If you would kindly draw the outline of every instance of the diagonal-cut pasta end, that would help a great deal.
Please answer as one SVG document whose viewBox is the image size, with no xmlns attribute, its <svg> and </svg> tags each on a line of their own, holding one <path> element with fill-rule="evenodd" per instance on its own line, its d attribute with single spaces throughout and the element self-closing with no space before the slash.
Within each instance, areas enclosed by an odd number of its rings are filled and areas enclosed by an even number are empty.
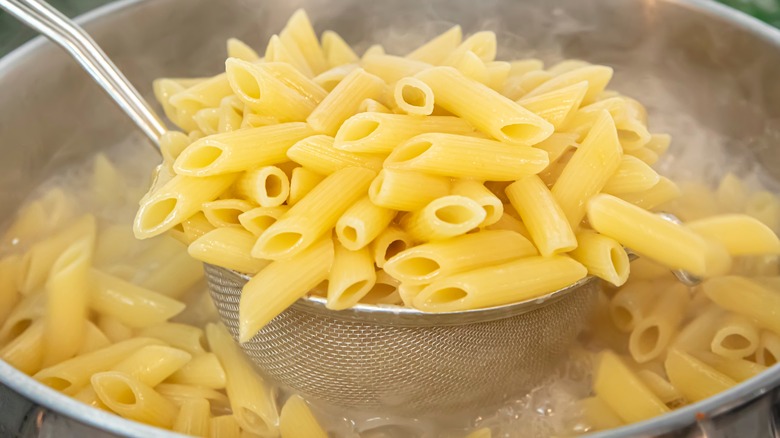
<svg viewBox="0 0 780 438">
<path fill-rule="evenodd" d="M 274 227 L 280 222 L 276 222 L 262 234 L 251 251 L 251 255 L 256 258 L 272 260 L 277 260 L 291 257 L 303 249 L 304 234 L 300 232 L 292 230 L 278 230 Z"/>
<path fill-rule="evenodd" d="M 426 287 L 414 298 L 413 303 L 414 307 L 424 311 L 433 312 L 445 312 L 461 310 L 468 307 L 466 300 L 469 296 L 469 292 L 463 285 L 449 284 L 446 282 L 439 283 Z"/>
<path fill-rule="evenodd" d="M 139 239 L 145 239 L 159 235 L 176 225 L 175 219 L 177 207 L 179 203 L 177 197 L 166 197 L 159 199 L 151 199 L 140 206 L 134 221 L 133 229 L 135 237 Z"/>
<path fill-rule="evenodd" d="M 334 145 L 337 149 L 345 143 L 353 142 L 363 140 L 375 133 L 380 125 L 380 121 L 376 120 L 375 114 L 370 113 L 360 113 L 348 119 L 344 122 L 336 133 Z"/>
<path fill-rule="evenodd" d="M 173 167 L 176 173 L 180 175 L 193 176 L 209 176 L 219 174 L 218 167 L 221 160 L 225 154 L 225 146 L 217 142 L 204 140 L 194 143 L 185 149 L 174 162 Z"/>
<path fill-rule="evenodd" d="M 396 147 L 390 155 L 385 159 L 384 166 L 392 168 L 403 168 L 411 162 L 425 153 L 433 146 L 433 141 L 427 139 L 423 136 L 417 136 L 407 141 Z"/>
<path fill-rule="evenodd" d="M 549 137 L 554 131 L 553 125 L 540 118 L 535 122 L 523 122 L 519 121 L 515 123 L 508 123 L 500 128 L 501 137 L 500 140 L 514 144 L 522 144 L 533 145 L 542 141 Z"/>
</svg>

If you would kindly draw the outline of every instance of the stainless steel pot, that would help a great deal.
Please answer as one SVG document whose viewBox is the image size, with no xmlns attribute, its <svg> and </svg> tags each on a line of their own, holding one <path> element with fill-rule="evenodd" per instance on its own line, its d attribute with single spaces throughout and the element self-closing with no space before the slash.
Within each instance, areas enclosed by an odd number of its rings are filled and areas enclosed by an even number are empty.
<svg viewBox="0 0 780 438">
<path fill-rule="evenodd" d="M 160 76 L 194 76 L 212 74 L 220 69 L 227 37 L 237 36 L 259 47 L 297 7 L 306 7 L 320 31 L 329 28 L 339 31 L 349 42 L 363 48 L 375 41 L 383 41 L 390 51 L 400 51 L 446 27 L 447 23 L 460 23 L 468 33 L 483 28 L 499 31 L 500 57 L 535 56 L 548 60 L 575 58 L 616 66 L 615 88 L 648 103 L 652 128 L 668 131 L 676 138 L 668 170 L 678 176 L 696 176 L 711 180 L 729 170 L 745 173 L 758 163 L 765 183 L 780 182 L 780 32 L 744 15 L 704 0 L 545 0 L 523 1 L 501 0 L 398 0 L 394 1 L 258 0 L 129 0 L 113 4 L 82 17 L 81 22 L 136 85 L 151 100 L 151 79 Z M 39 38 L 0 60 L 0 172 L 2 219 L 8 218 L 30 190 L 54 170 L 134 134 L 134 128 L 72 61 L 51 44 Z M 604 437 L 643 436 L 686 437 L 714 436 L 753 437 L 778 436 L 780 368 L 776 368 L 717 396 L 651 420 L 593 436 Z M 134 436 L 153 437 L 177 436 L 91 409 L 42 386 L 0 361 L 0 436 Z M 714 161 L 717 152 L 729 154 L 730 160 Z"/>
</svg>

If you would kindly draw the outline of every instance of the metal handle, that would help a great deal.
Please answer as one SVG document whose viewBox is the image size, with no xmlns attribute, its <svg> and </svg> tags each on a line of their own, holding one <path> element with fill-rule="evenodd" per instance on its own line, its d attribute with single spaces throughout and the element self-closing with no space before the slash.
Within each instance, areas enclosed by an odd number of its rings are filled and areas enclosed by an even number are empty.
<svg viewBox="0 0 780 438">
<path fill-rule="evenodd" d="M 42 0 L 0 0 L 0 7 L 23 23 L 44 35 L 70 53 L 114 101 L 158 148 L 160 136 L 168 130 L 155 112 L 91 37 L 78 25 Z"/>
</svg>

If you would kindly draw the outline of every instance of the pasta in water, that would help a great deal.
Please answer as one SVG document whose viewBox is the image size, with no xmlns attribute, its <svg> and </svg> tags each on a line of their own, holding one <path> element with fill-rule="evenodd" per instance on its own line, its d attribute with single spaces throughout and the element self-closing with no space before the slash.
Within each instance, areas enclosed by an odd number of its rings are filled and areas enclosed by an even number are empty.
<svg viewBox="0 0 780 438">
<path fill-rule="evenodd" d="M 224 73 L 206 79 L 159 79 L 153 88 L 168 118 L 182 129 L 161 138 L 163 160 L 153 185 L 141 199 L 129 234 L 129 221 L 105 216 L 118 206 L 114 194 L 127 191 L 127 205 L 134 203 L 127 178 L 105 154 L 96 156 L 85 195 L 59 188 L 50 189 L 22 207 L 5 235 L 0 268 L 0 358 L 45 385 L 89 405 L 129 419 L 196 436 L 299 437 L 355 435 L 317 405 L 294 394 L 282 394 L 254 370 L 218 319 L 202 287 L 203 262 L 251 275 L 240 302 L 240 340 L 249 341 L 262 327 L 306 293 L 324 294 L 329 309 L 337 311 L 357 304 L 412 307 L 427 312 L 448 312 L 504 305 L 538 298 L 592 275 L 605 281 L 593 322 L 583 335 L 586 390 L 571 394 L 569 420 L 549 431 L 558 436 L 605 429 L 647 419 L 716 394 L 754 376 L 780 360 L 780 239 L 780 200 L 767 191 L 753 191 L 731 173 L 714 189 L 678 184 L 654 171 L 653 164 L 670 146 L 669 135 L 649 131 L 645 109 L 634 99 L 606 90 L 613 70 L 574 59 L 547 67 L 536 59 L 496 61 L 496 35 L 483 31 L 465 38 L 457 25 L 402 57 L 374 45 L 361 58 L 336 32 L 326 31 L 319 40 L 305 12 L 297 11 L 262 54 L 231 38 Z M 446 436 L 486 437 L 521 433 L 481 416 Z M 704 280 L 693 289 L 676 282 L 669 269 L 684 269 Z M 79 196 L 87 196 L 91 212 L 78 216 Z M 673 212 L 683 223 L 671 223 L 655 213 Z M 626 247 L 642 257 L 630 263 Z"/>
</svg>

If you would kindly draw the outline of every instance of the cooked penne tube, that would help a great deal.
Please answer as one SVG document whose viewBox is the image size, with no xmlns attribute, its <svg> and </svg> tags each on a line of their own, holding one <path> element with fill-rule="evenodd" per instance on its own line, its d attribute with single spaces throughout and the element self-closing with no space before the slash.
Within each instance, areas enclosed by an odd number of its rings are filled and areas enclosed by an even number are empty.
<svg viewBox="0 0 780 438">
<path fill-rule="evenodd" d="M 456 195 L 450 195 L 435 199 L 421 209 L 402 216 L 399 223 L 402 228 L 416 241 L 433 241 L 445 239 L 464 234 L 473 229 L 477 228 L 479 224 L 483 222 L 486 216 L 486 212 L 478 203 L 467 197 Z"/>
<path fill-rule="evenodd" d="M 505 205 L 504 209 L 504 213 L 496 223 L 487 227 L 488 230 L 507 230 L 516 232 L 530 240 L 531 236 L 524 224 L 518 219 L 508 212 L 510 206 Z"/>
<path fill-rule="evenodd" d="M 738 214 L 725 214 L 689 222 L 685 225 L 696 233 L 706 238 L 719 242 L 734 256 L 745 255 L 780 254 L 780 240 L 774 231 L 757 219 L 746 215 Z"/>
<path fill-rule="evenodd" d="M 228 412 L 230 408 L 230 404 L 227 396 L 221 392 L 208 388 L 194 386 L 166 383 L 161 383 L 155 387 L 155 390 L 178 406 L 189 400 L 203 398 L 208 400 L 215 412 Z"/>
<path fill-rule="evenodd" d="M 685 398 L 673 385 L 658 373 L 647 369 L 636 371 L 637 378 L 638 376 L 648 389 L 649 389 L 663 402 L 668 406 L 673 408 L 685 404 Z"/>
<path fill-rule="evenodd" d="M 682 194 L 678 186 L 672 181 L 665 177 L 660 177 L 658 183 L 645 191 L 632 193 L 623 193 L 618 197 L 647 210 L 653 210 L 681 196 Z"/>
<path fill-rule="evenodd" d="M 261 67 L 271 75 L 282 82 L 290 88 L 298 92 L 301 96 L 315 104 L 317 104 L 323 100 L 327 94 L 327 91 L 292 65 L 282 62 L 264 62 Z"/>
<path fill-rule="evenodd" d="M 745 381 L 766 370 L 766 366 L 744 359 L 730 359 L 708 352 L 701 351 L 692 353 L 692 356 L 708 365 L 723 374 L 737 382 Z"/>
<path fill-rule="evenodd" d="M 394 113 L 389 108 L 380 102 L 374 99 L 364 99 L 361 103 L 357 113 L 369 112 L 382 113 L 387 114 Z"/>
<path fill-rule="evenodd" d="M 265 166 L 256 169 L 250 170 L 244 173 L 236 182 L 237 193 L 243 198 L 248 199 L 263 207 L 276 207 L 281 205 L 287 200 L 290 190 L 290 184 L 287 176 L 278 166 Z"/>
<path fill-rule="evenodd" d="M 576 149 L 552 188 L 552 193 L 568 219 L 570 224 L 573 229 L 577 227 L 585 216 L 587 203 L 590 198 L 599 193 L 618 168 L 622 157 L 622 149 L 618 141 L 613 121 L 609 114 L 603 111 L 599 115 L 594 125 L 580 146 Z"/>
<path fill-rule="evenodd" d="M 90 379 L 99 399 L 114 412 L 123 417 L 131 420 L 160 427 L 170 428 L 175 421 L 178 411 L 176 406 L 158 393 L 151 387 L 124 373 L 111 371 L 96 373 Z"/>
<path fill-rule="evenodd" d="M 624 332 L 630 332 L 634 330 L 638 323 L 651 313 L 656 293 L 651 282 L 631 281 L 619 290 L 614 296 L 610 302 L 610 315 L 613 322 L 618 329 Z"/>
<path fill-rule="evenodd" d="M 180 408 L 172 427 L 173 431 L 192 436 L 199 436 L 204 437 L 208 435 L 209 429 L 209 422 L 211 414 L 211 408 L 208 400 L 203 398 L 187 400 L 181 404 Z"/>
<path fill-rule="evenodd" d="M 596 368 L 593 386 L 595 394 L 602 400 L 624 421 L 628 423 L 640 421 L 664 414 L 670 410 L 619 357 L 611 351 L 607 350 L 600 354 Z"/>
<path fill-rule="evenodd" d="M 250 254 L 257 239 L 255 235 L 241 228 L 217 228 L 202 236 L 189 245 L 188 250 L 189 255 L 197 260 L 247 274 L 255 274 L 268 265 L 269 261 L 256 258 Z"/>
<path fill-rule="evenodd" d="M 328 286 L 326 307 L 333 310 L 342 310 L 354 306 L 372 289 L 376 282 L 376 273 L 371 255 L 368 248 L 353 251 L 336 242 L 333 263 L 328 278 Z"/>
<path fill-rule="evenodd" d="M 703 238 L 688 228 L 668 221 L 656 215 L 611 195 L 601 194 L 592 198 L 588 203 L 588 218 L 592 227 L 600 233 L 610 237 L 640 254 L 671 268 L 687 270 L 692 274 L 705 277 L 724 274 L 730 269 L 731 259 L 725 248 L 717 242 Z"/>
<path fill-rule="evenodd" d="M 215 354 L 211 353 L 206 353 L 199 356 L 195 357 L 168 377 L 167 382 L 171 383 L 203 387 L 215 389 L 221 389 L 225 387 L 226 381 L 225 372 L 219 360 Z"/>
<path fill-rule="evenodd" d="M 549 166 L 559 161 L 566 153 L 575 149 L 579 146 L 576 140 L 576 135 L 565 133 L 554 133 L 545 140 L 535 145 L 534 148 L 541 149 L 548 153 L 550 165 Z"/>
<path fill-rule="evenodd" d="M 601 398 L 597 396 L 593 396 L 579 401 L 578 403 L 582 412 L 583 419 L 596 431 L 611 429 L 620 426 L 624 424 L 623 420 Z"/>
<path fill-rule="evenodd" d="M 194 326 L 178 323 L 167 322 L 159 325 L 148 327 L 139 331 L 138 336 L 158 339 L 168 344 L 173 347 L 186 351 L 194 356 L 198 356 L 206 353 L 205 346 L 205 335 L 202 329 Z"/>
<path fill-rule="evenodd" d="M 420 209 L 435 199 L 448 195 L 450 191 L 450 182 L 448 178 L 410 171 L 391 169 L 383 169 L 377 175 L 370 185 L 368 192 L 371 201 L 376 205 L 393 210 L 406 211 L 411 211 Z M 424 191 L 419 189 L 425 187 Z"/>
<path fill-rule="evenodd" d="M 353 204 L 364 195 L 375 175 L 371 170 L 355 167 L 350 167 L 338 171 L 328 176 L 305 197 L 293 206 L 280 218 L 260 235 L 251 253 L 254 257 L 272 260 L 291 257 L 305 249 L 334 227 L 339 217 Z"/>
<path fill-rule="evenodd" d="M 459 51 L 446 60 L 446 64 L 455 68 L 466 77 L 475 81 L 489 86 L 488 81 L 488 72 L 485 64 L 476 53 L 470 50 L 464 51 Z"/>
<path fill-rule="evenodd" d="M 586 268 L 569 257 L 563 256 L 554 256 L 548 257 L 532 256 L 505 263 L 477 269 L 463 273 L 452 275 L 436 281 L 425 287 L 414 299 L 414 306 L 419 309 L 432 312 L 447 312 L 495 306 L 532 299 L 568 286 L 584 278 L 587 274 Z"/>
<path fill-rule="evenodd" d="M 334 147 L 334 138 L 326 135 L 315 135 L 299 141 L 287 151 L 287 157 L 307 169 L 322 175 L 328 175 L 348 167 L 362 167 L 378 171 L 382 168 L 383 157 L 373 154 L 362 154 L 341 150 Z"/>
<path fill-rule="evenodd" d="M 647 128 L 646 124 L 634 117 L 628 117 L 628 118 L 616 124 L 618 131 L 618 137 L 622 147 L 628 154 L 643 149 L 657 157 L 660 155 L 654 150 L 644 147 L 652 138 L 650 133 Z"/>
<path fill-rule="evenodd" d="M 630 261 L 624 248 L 615 240 L 591 231 L 583 230 L 576 235 L 577 247 L 569 253 L 570 256 L 585 266 L 590 274 L 600 278 L 615 286 L 621 286 L 628 280 L 630 268 Z"/>
<path fill-rule="evenodd" d="M 546 93 L 530 97 L 526 96 L 516 101 L 518 104 L 552 124 L 556 130 L 565 125 L 571 118 L 574 113 L 579 107 L 588 89 L 588 82 L 580 82 L 558 89 L 552 90 Z"/>
<path fill-rule="evenodd" d="M 133 352 L 117 364 L 111 367 L 111 371 L 116 371 L 124 373 L 144 384 L 153 387 L 165 380 L 175 372 L 180 369 L 192 359 L 192 355 L 182 350 L 162 345 L 147 345 Z"/>
<path fill-rule="evenodd" d="M 389 153 L 401 143 L 417 135 L 425 133 L 436 132 L 467 135 L 474 131 L 470 125 L 461 119 L 447 116 L 418 117 L 400 114 L 364 113 L 359 113 L 346 120 L 339 129 L 335 137 L 334 148 L 355 152 L 384 154 Z"/>
<path fill-rule="evenodd" d="M 728 389 L 736 384 L 735 381 L 692 356 L 675 349 L 670 349 L 665 360 L 665 369 L 670 381 L 685 397 L 690 402 L 700 401 Z"/>
<path fill-rule="evenodd" d="M 174 107 L 189 114 L 193 114 L 201 109 L 208 108 L 218 107 L 221 100 L 232 92 L 227 75 L 221 74 L 203 80 L 170 96 L 169 102 Z"/>
<path fill-rule="evenodd" d="M 319 424 L 304 399 L 297 395 L 293 395 L 286 401 L 281 410 L 279 421 L 279 431 L 282 438 L 327 438 L 328 435 Z"/>
<path fill-rule="evenodd" d="M 222 415 L 213 417 L 209 421 L 209 438 L 243 438 L 244 435 L 235 415 Z M 255 434 L 251 435 L 260 436 Z"/>
<path fill-rule="evenodd" d="M 391 225 L 381 232 L 368 247 L 373 255 L 375 264 L 378 268 L 382 268 L 390 258 L 405 250 L 413 245 L 413 241 L 410 235 L 398 227 Z"/>
<path fill-rule="evenodd" d="M 364 304 L 402 304 L 402 300 L 398 291 L 400 285 L 399 281 L 381 269 L 376 271 L 376 282 L 369 292 L 359 301 Z"/>
<path fill-rule="evenodd" d="M 477 233 L 459 236 L 439 242 L 428 243 L 411 247 L 400 252 L 384 263 L 383 270 L 406 285 L 426 284 L 443 277 L 481 267 L 500 264 L 516 259 L 537 255 L 537 250 L 529 240 L 514 231 L 497 230 L 495 231 L 481 231 Z M 490 252 L 484 252 L 483 248 L 490 248 Z"/>
<path fill-rule="evenodd" d="M 207 338 L 212 351 L 217 355 L 224 369 L 226 376 L 226 391 L 236 420 L 244 430 L 264 436 L 275 434 L 278 423 L 278 415 L 273 395 L 266 383 L 254 369 L 224 327 L 209 323 L 206 328 Z"/>
<path fill-rule="evenodd" d="M 437 105 L 463 118 L 480 130 L 503 142 L 521 145 L 532 145 L 545 139 L 554 131 L 553 126 L 540 117 L 532 113 L 504 96 L 484 85 L 469 79 L 453 68 L 449 67 L 437 67 L 422 72 L 415 77 L 426 83 L 433 91 Z"/>
<path fill-rule="evenodd" d="M 188 242 L 191 242 L 215 228 L 206 218 L 202 211 L 199 211 L 183 221 L 181 224 L 184 231 L 184 235 Z"/>
<path fill-rule="evenodd" d="M 298 9 L 292 15 L 279 36 L 282 41 L 288 45 L 294 44 L 300 51 L 305 59 L 307 64 L 315 74 L 326 69 L 328 64 L 323 50 L 317 38 L 308 16 L 304 9 Z"/>
<path fill-rule="evenodd" d="M 486 227 L 499 221 L 504 212 L 504 206 L 500 199 L 493 193 L 482 183 L 471 180 L 458 180 L 452 183 L 451 193 L 454 195 L 464 196 L 480 204 L 485 211 L 486 215 L 484 221 L 478 225 L 481 228 Z"/>
<path fill-rule="evenodd" d="M 46 329 L 44 320 L 39 320 L 30 325 L 0 349 L 0 359 L 17 369 L 29 375 L 37 373 L 42 367 L 45 350 L 45 333 Z"/>
<path fill-rule="evenodd" d="M 662 291 L 653 298 L 654 303 L 650 311 L 639 320 L 633 329 L 629 338 L 628 349 L 633 359 L 639 363 L 646 363 L 659 357 L 664 353 L 677 332 L 684 317 L 685 310 L 690 300 L 688 291 L 686 286 L 677 283 L 670 285 L 662 285 Z"/>
<path fill-rule="evenodd" d="M 357 63 L 360 59 L 352 49 L 342 38 L 338 33 L 327 30 L 321 35 L 321 44 L 324 55 L 328 64 L 331 68 L 347 64 Z"/>
<path fill-rule="evenodd" d="M 431 87 L 421 80 L 413 77 L 405 77 L 396 82 L 393 88 L 393 99 L 397 107 L 406 114 L 419 116 L 430 115 L 433 113 L 434 109 L 435 96 Z"/>
<path fill-rule="evenodd" d="M 461 27 L 456 25 L 422 45 L 406 55 L 407 58 L 424 62 L 436 65 L 440 64 L 446 57 L 460 45 L 462 38 L 462 32 Z"/>
<path fill-rule="evenodd" d="M 236 58 L 250 62 L 255 62 L 261 59 L 255 50 L 242 41 L 236 38 L 229 38 L 227 41 L 227 53 L 229 58 Z"/>
<path fill-rule="evenodd" d="M 603 192 L 615 195 L 619 195 L 625 193 L 633 193 L 647 191 L 659 183 L 660 177 L 652 168 L 634 156 L 624 155 L 616 171 L 607 181 L 603 188 Z"/>
<path fill-rule="evenodd" d="M 21 333 L 35 321 L 45 316 L 46 302 L 46 292 L 40 291 L 23 297 L 19 303 L 12 309 L 0 328 L 0 345 L 3 345 L 12 340 Z"/>
<path fill-rule="evenodd" d="M 169 259 L 158 264 L 158 267 L 150 272 L 142 278 L 138 279 L 139 285 L 147 289 L 157 291 L 171 298 L 176 299 L 181 297 L 195 286 L 198 282 L 202 280 L 204 275 L 202 264 L 192 258 L 180 249 L 176 254 Z"/>
<path fill-rule="evenodd" d="M 550 191 L 539 177 L 535 175 L 529 175 L 521 178 L 508 186 L 505 191 L 513 207 L 519 214 L 541 255 L 548 256 L 571 251 L 577 247 L 577 240 L 567 218 Z"/>
<path fill-rule="evenodd" d="M 92 268 L 90 273 L 93 285 L 90 303 L 91 308 L 99 313 L 112 316 L 128 326 L 135 328 L 143 328 L 159 324 L 178 314 L 184 310 L 185 304 L 159 293 L 143 288 L 101 271 Z"/>
<path fill-rule="evenodd" d="M 776 231 L 780 230 L 780 201 L 776 195 L 766 191 L 759 191 L 750 196 L 747 200 L 745 208 L 745 213 L 757 219 L 771 228 Z"/>
<path fill-rule="evenodd" d="M 153 91 L 156 99 L 160 104 L 166 117 L 174 123 L 178 127 L 187 132 L 197 129 L 197 126 L 191 116 L 197 111 L 191 111 L 183 110 L 172 105 L 171 98 L 186 88 L 173 79 L 165 78 L 160 78 L 153 81 Z"/>
<path fill-rule="evenodd" d="M 87 321 L 85 325 L 85 333 L 84 340 L 76 355 L 77 356 L 89 353 L 109 346 L 111 342 L 105 334 L 91 321 Z"/>
<path fill-rule="evenodd" d="M 247 342 L 265 325 L 316 286 L 327 278 L 333 262 L 334 254 L 333 242 L 330 236 L 325 236 L 285 259 L 275 260 L 246 283 L 243 289 L 239 309 L 239 342 Z"/>
<path fill-rule="evenodd" d="M 88 235 L 75 242 L 64 251 L 53 264 L 45 287 L 47 298 L 46 302 L 44 343 L 45 347 L 43 366 L 49 366 L 74 356 L 80 348 L 84 341 L 89 308 L 90 266 L 92 262 L 95 235 Z"/>
<path fill-rule="evenodd" d="M 286 205 L 291 206 L 295 204 L 313 189 L 316 185 L 320 183 L 324 177 L 317 173 L 304 167 L 298 167 L 293 169 L 291 174 L 289 196 Z"/>
<path fill-rule="evenodd" d="M 18 290 L 17 281 L 17 274 L 21 261 L 21 257 L 14 255 L 9 255 L 0 259 L 0 322 L 5 322 L 7 317 L 13 310 L 22 297 Z M 0 341 L 3 339 L 0 335 Z"/>
<path fill-rule="evenodd" d="M 91 376 L 99 372 L 107 371 L 134 352 L 146 346 L 153 345 L 162 345 L 163 342 L 155 339 L 139 337 L 116 343 L 102 349 L 61 362 L 37 372 L 33 377 L 40 382 L 68 395 L 73 395 L 89 383 Z"/>
<path fill-rule="evenodd" d="M 202 211 L 207 221 L 215 228 L 226 227 L 236 227 L 241 226 L 240 222 L 238 218 L 241 214 L 253 208 L 253 204 L 243 199 L 219 199 L 214 201 L 206 202 L 202 205 Z"/>
<path fill-rule="evenodd" d="M 757 348 L 755 356 L 758 363 L 767 367 L 772 366 L 777 363 L 780 358 L 780 336 L 779 336 L 773 332 L 767 331 L 762 331 L 760 335 L 758 348 Z"/>
<path fill-rule="evenodd" d="M 747 278 L 735 276 L 725 276 L 706 280 L 702 285 L 703 290 L 710 299 L 721 308 L 744 316 L 757 322 L 759 326 L 780 334 L 780 321 L 776 316 L 776 310 L 780 304 L 780 297 L 775 291 Z"/>
<path fill-rule="evenodd" d="M 205 108 L 200 110 L 193 115 L 193 119 L 196 123 L 197 127 L 204 135 L 209 136 L 218 133 L 219 117 L 219 108 Z"/>
<path fill-rule="evenodd" d="M 310 115 L 317 105 L 317 102 L 305 97 L 297 90 L 289 86 L 261 64 L 251 63 L 230 57 L 225 63 L 227 75 L 230 85 L 235 93 L 255 114 L 274 117 L 281 122 L 298 122 L 303 121 Z"/>
<path fill-rule="evenodd" d="M 359 64 L 353 63 L 355 64 L 345 64 L 331 68 L 331 69 L 324 72 L 314 78 L 314 82 L 327 91 L 330 92 L 350 73 L 359 68 Z"/>
<path fill-rule="evenodd" d="M 585 81 L 588 83 L 588 89 L 583 99 L 583 104 L 586 105 L 593 102 L 598 95 L 603 92 L 606 86 L 612 77 L 613 69 L 607 66 L 593 65 L 588 65 L 560 74 L 536 87 L 523 97 L 528 98 L 537 96 L 575 84 Z"/>
<path fill-rule="evenodd" d="M 446 59 L 441 62 L 445 65 L 449 65 L 451 61 L 459 58 L 462 53 L 471 51 L 476 54 L 482 62 L 494 61 L 497 51 L 497 42 L 495 33 L 491 31 L 480 31 L 471 35 L 466 39 L 457 47 L 453 51 Z"/>
<path fill-rule="evenodd" d="M 323 100 L 312 112 L 306 120 L 314 130 L 330 135 L 335 135 L 339 127 L 347 119 L 356 113 L 362 101 L 367 98 L 377 99 L 381 97 L 385 87 L 384 81 L 360 68 L 358 68 L 347 75 Z"/>
<path fill-rule="evenodd" d="M 653 152 L 653 151 L 643 147 L 632 150 L 627 150 L 625 155 L 633 156 L 650 166 L 654 165 L 660 158 L 657 153 Z"/>
<path fill-rule="evenodd" d="M 275 207 L 257 207 L 243 213 L 238 216 L 238 219 L 242 227 L 256 236 L 261 235 L 264 231 L 284 214 L 288 210 L 288 206 L 283 205 Z M 293 171 L 293 175 L 295 175 L 295 171 L 302 168 L 297 168 Z"/>
<path fill-rule="evenodd" d="M 546 152 L 539 149 L 519 146 L 509 147 L 501 142 L 461 135 L 438 133 L 427 133 L 418 135 L 398 145 L 390 154 L 384 162 L 386 168 L 418 171 L 431 174 L 459 178 L 470 178 L 479 180 L 506 181 L 516 180 L 525 176 L 538 173 L 548 166 L 549 160 Z"/>
<path fill-rule="evenodd" d="M 242 171 L 264 166 L 272 165 L 287 161 L 287 151 L 297 142 L 315 133 L 305 124 L 296 122 L 244 129 L 237 131 L 208 136 L 191 144 L 179 155 L 174 164 L 174 168 L 177 174 L 202 177 Z M 261 148 L 256 146 L 262 144 Z"/>
<path fill-rule="evenodd" d="M 112 343 L 116 343 L 128 340 L 134 337 L 133 329 L 113 316 L 104 314 L 98 316 L 97 321 L 97 326 L 106 336 Z"/>
<path fill-rule="evenodd" d="M 738 315 L 729 315 L 720 322 L 720 327 L 714 334 L 711 344 L 711 352 L 728 359 L 741 359 L 749 356 L 755 353 L 759 344 L 759 330 L 754 323 L 744 316 Z"/>
<path fill-rule="evenodd" d="M 391 84 L 403 78 L 412 76 L 432 66 L 427 63 L 406 58 L 384 54 L 378 55 L 364 56 L 362 59 L 361 65 L 367 73 L 372 74 L 380 78 L 386 83 Z"/>
<path fill-rule="evenodd" d="M 196 213 L 205 202 L 213 201 L 233 183 L 237 177 L 236 173 L 215 176 L 198 178 L 178 175 L 151 194 L 141 204 L 134 220 L 133 229 L 135 236 L 140 239 L 152 237 L 162 234 Z"/>
<path fill-rule="evenodd" d="M 335 228 L 336 235 L 340 243 L 349 250 L 356 251 L 365 247 L 375 239 L 392 221 L 396 215 L 396 211 L 378 206 L 371 202 L 369 197 L 365 196 L 348 208 L 336 223 Z"/>
<path fill-rule="evenodd" d="M 489 61 L 484 64 L 486 69 L 487 77 L 486 85 L 495 90 L 498 91 L 502 90 L 507 79 L 508 78 L 512 68 L 510 63 L 502 61 Z"/>
</svg>

